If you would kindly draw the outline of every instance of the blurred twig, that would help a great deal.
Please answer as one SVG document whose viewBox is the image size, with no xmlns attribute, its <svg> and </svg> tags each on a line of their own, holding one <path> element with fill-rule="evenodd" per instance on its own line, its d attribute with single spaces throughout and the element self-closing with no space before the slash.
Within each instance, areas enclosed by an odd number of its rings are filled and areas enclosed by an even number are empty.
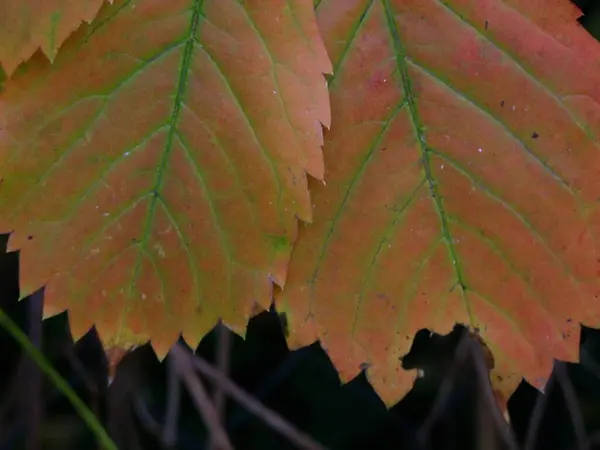
<svg viewBox="0 0 600 450">
<path fill-rule="evenodd" d="M 150 412 L 145 402 L 140 394 L 137 393 L 132 396 L 132 405 L 137 417 L 143 425 L 146 431 L 152 434 L 155 438 L 159 439 L 163 438 L 163 445 L 164 443 L 164 427 L 159 423 L 155 419 Z"/>
<path fill-rule="evenodd" d="M 518 444 L 510 426 L 499 409 L 497 401 L 491 386 L 488 369 L 486 366 L 480 345 L 474 340 L 466 336 L 470 353 L 477 376 L 477 381 L 479 384 L 479 393 L 484 394 L 476 400 L 478 400 L 478 407 L 479 413 L 477 417 L 479 425 L 478 428 L 478 438 L 481 449 L 492 449 L 491 445 L 495 445 L 495 439 L 491 444 L 492 438 L 492 430 L 496 430 L 500 435 L 503 442 L 508 448 L 518 450 Z M 492 416 L 490 421 L 490 415 L 485 413 L 485 409 L 488 409 Z"/>
<path fill-rule="evenodd" d="M 570 414 L 571 420 L 577 440 L 577 446 L 578 450 L 584 450 L 588 449 L 586 432 L 581 410 L 577 401 L 575 390 L 567 374 L 564 362 L 556 361 L 554 367 L 554 374 L 560 384 L 567 408 Z"/>
<path fill-rule="evenodd" d="M 71 403 L 80 416 L 86 423 L 97 438 L 99 443 L 107 450 L 118 450 L 116 445 L 97 418 L 86 405 L 77 395 L 65 379 L 59 374 L 45 357 L 42 352 L 33 345 L 27 336 L 0 307 L 0 325 L 16 340 L 23 350 L 29 356 Z"/>
<path fill-rule="evenodd" d="M 553 370 L 553 374 L 548 381 L 545 389 L 545 393 L 539 396 L 534 408 L 527 433 L 524 446 L 524 450 L 535 450 L 538 446 L 538 439 L 540 435 L 541 425 L 548 406 L 549 397 L 548 393 L 552 392 L 556 385 L 559 384 L 563 394 L 564 399 L 570 414 L 574 430 L 577 440 L 577 450 L 587 450 L 589 441 L 586 436 L 585 427 L 579 406 L 577 403 L 575 391 L 569 379 L 563 362 L 556 361 Z"/>
<path fill-rule="evenodd" d="M 23 354 L 20 367 L 22 377 L 19 388 L 22 393 L 20 397 L 20 407 L 21 419 L 27 428 L 27 442 L 26 446 L 28 450 L 38 450 L 41 446 L 40 434 L 43 417 L 43 402 L 41 373 L 38 366 L 32 358 Z M 27 300 L 27 327 L 28 335 L 32 345 L 39 351 L 42 352 L 42 329 L 43 307 L 43 289 L 31 294 Z"/>
<path fill-rule="evenodd" d="M 204 422 L 209 430 L 212 440 L 217 444 L 220 450 L 232 450 L 233 448 L 224 430 L 219 422 L 216 410 L 211 402 L 207 393 L 198 376 L 197 377 L 192 365 L 192 356 L 181 344 L 177 343 L 171 350 L 171 354 L 173 357 L 179 373 L 187 387 L 189 392 L 196 407 L 200 413 Z"/>
<path fill-rule="evenodd" d="M 489 379 L 489 372 L 485 362 L 480 344 L 470 336 L 469 330 L 464 330 L 454 355 L 452 366 L 444 378 L 431 411 L 418 433 L 418 438 L 424 448 L 428 447 L 430 437 L 436 421 L 443 416 L 443 410 L 450 398 L 462 367 L 469 362 L 469 357 L 476 372 L 476 381 L 479 385 L 478 393 L 483 397 L 476 400 L 481 403 L 480 409 L 484 406 L 491 410 L 493 422 L 483 418 L 484 414 L 479 414 L 477 418 L 479 422 L 478 433 L 478 442 L 487 450 L 495 446 L 494 434 L 490 439 L 490 432 L 494 430 L 499 433 L 502 440 L 509 448 L 517 449 L 518 445 L 508 425 L 502 416 L 493 393 Z M 486 420 L 485 424 L 480 422 Z"/>
<path fill-rule="evenodd" d="M 231 345 L 231 338 L 230 333 L 224 324 L 220 321 L 217 327 L 218 338 L 217 349 L 217 368 L 224 377 L 228 376 Z M 215 385 L 214 399 L 214 403 L 219 422 L 224 423 L 225 408 L 226 400 L 225 394 L 220 385 Z M 212 450 L 218 450 L 215 440 L 211 437 L 211 441 L 209 447 Z"/>
<path fill-rule="evenodd" d="M 527 431 L 524 446 L 524 450 L 535 450 L 537 447 L 537 440 L 540 434 L 540 430 L 545 411 L 548 403 L 548 395 L 543 393 L 539 395 L 534 407 Z M 554 377 L 550 377 L 545 387 L 545 392 L 550 392 L 556 382 Z"/>
<path fill-rule="evenodd" d="M 165 423 L 162 435 L 162 441 L 165 447 L 170 448 L 174 446 L 176 442 L 177 425 L 179 420 L 180 400 L 181 396 L 180 391 L 180 382 L 177 371 L 177 365 L 173 358 L 167 358 L 167 403 L 165 417 Z"/>
<path fill-rule="evenodd" d="M 298 430 L 278 414 L 263 405 L 242 389 L 237 386 L 206 361 L 200 357 L 190 358 L 191 362 L 196 369 L 233 398 L 275 430 L 287 438 L 299 448 L 310 450 L 323 450 L 326 448 L 319 444 L 306 434 Z M 181 347 L 178 351 L 185 352 Z M 178 343 L 176 347 L 181 346 Z"/>
</svg>

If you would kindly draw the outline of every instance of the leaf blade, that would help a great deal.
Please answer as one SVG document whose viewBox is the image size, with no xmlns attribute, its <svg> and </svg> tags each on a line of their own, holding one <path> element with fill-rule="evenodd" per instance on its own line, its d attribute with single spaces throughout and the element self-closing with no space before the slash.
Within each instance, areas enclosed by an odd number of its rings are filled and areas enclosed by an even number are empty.
<svg viewBox="0 0 600 450">
<path fill-rule="evenodd" d="M 495 354 L 494 383 L 505 394 L 514 388 L 523 374 L 539 386 L 551 370 L 552 358 L 575 359 L 578 320 L 589 324 L 598 320 L 597 239 L 599 235 L 595 177 L 600 163 L 596 133 L 599 93 L 594 81 L 600 74 L 580 59 L 587 50 L 592 60 L 600 54 L 595 42 L 576 23 L 573 7 L 551 0 L 535 4 L 489 0 L 475 3 L 466 0 L 421 2 L 332 0 L 318 4 L 319 25 L 336 71 L 330 83 L 333 128 L 326 133 L 327 187 L 311 184 L 316 219 L 311 227 L 301 227 L 285 290 L 277 295 L 277 305 L 289 314 L 291 344 L 300 346 L 320 337 L 345 381 L 356 375 L 364 363 L 370 363 L 369 378 L 387 404 L 395 403 L 411 386 L 413 376 L 400 370 L 399 358 L 408 352 L 411 336 L 422 327 L 446 334 L 456 321 L 477 328 Z"/>
<path fill-rule="evenodd" d="M 211 1 L 147 1 L 114 3 L 89 28 L 80 30 L 51 66 L 38 58 L 29 63 L 27 72 L 10 80 L 0 100 L 5 133 L 0 139 L 0 153 L 6 173 L 0 191 L 1 229 L 15 229 L 9 247 L 22 251 L 21 285 L 25 292 L 48 282 L 46 315 L 69 309 L 74 335 L 81 336 L 94 322 L 106 346 L 128 347 L 150 338 L 159 354 L 164 354 L 180 332 L 194 345 L 220 316 L 232 327 L 241 326 L 256 304 L 268 304 L 273 282 L 284 284 L 291 247 L 295 239 L 298 219 L 310 221 L 312 213 L 305 175 L 322 176 L 322 125 L 329 122 L 328 98 L 323 73 L 332 69 L 321 42 L 310 3 Z"/>
<path fill-rule="evenodd" d="M 28 0 L 20 2 L 3 1 L 0 17 L 0 63 L 8 76 L 12 75 L 17 66 L 31 57 L 38 48 L 52 61 L 62 43 L 79 27 L 82 22 L 91 23 L 98 13 L 103 3 L 103 0 L 90 0 L 74 2 L 59 0 L 45 1 Z"/>
</svg>

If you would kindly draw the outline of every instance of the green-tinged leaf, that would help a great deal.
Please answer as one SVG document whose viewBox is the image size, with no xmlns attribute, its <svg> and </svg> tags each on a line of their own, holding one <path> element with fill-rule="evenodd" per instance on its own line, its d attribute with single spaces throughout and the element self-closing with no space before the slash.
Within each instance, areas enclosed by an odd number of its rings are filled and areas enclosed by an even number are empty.
<svg viewBox="0 0 600 450">
<path fill-rule="evenodd" d="M 65 44 L 52 64 L 37 56 L 5 83 L 0 99 L 0 232 L 15 230 L 9 241 L 10 249 L 21 249 L 21 284 L 23 296 L 47 283 L 45 314 L 50 315 L 68 308 L 74 335 L 78 337 L 95 323 L 106 346 L 128 346 L 150 338 L 159 355 L 163 355 L 180 333 L 194 346 L 220 316 L 232 327 L 242 327 L 255 305 L 268 306 L 273 282 L 284 284 L 291 247 L 297 235 L 297 220 L 310 221 L 312 212 L 306 174 L 323 177 L 322 124 L 329 126 L 329 101 L 324 74 L 332 69 L 319 35 L 311 1 L 233 0 L 139 0 L 105 6 L 91 26 L 81 27 Z"/>
</svg>

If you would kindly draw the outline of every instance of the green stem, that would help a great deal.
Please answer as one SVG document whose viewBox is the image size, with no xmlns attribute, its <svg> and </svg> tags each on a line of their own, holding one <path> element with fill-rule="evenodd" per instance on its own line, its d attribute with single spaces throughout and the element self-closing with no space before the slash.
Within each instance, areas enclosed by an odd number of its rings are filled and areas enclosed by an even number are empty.
<svg viewBox="0 0 600 450">
<path fill-rule="evenodd" d="M 64 378 L 54 369 L 49 361 L 44 356 L 31 342 L 27 336 L 0 307 L 0 325 L 19 343 L 21 347 L 55 385 L 59 391 L 63 393 L 69 400 L 80 416 L 86 423 L 91 431 L 95 434 L 98 442 L 102 445 L 105 450 L 118 450 L 118 448 L 94 414 L 77 395 Z"/>
</svg>

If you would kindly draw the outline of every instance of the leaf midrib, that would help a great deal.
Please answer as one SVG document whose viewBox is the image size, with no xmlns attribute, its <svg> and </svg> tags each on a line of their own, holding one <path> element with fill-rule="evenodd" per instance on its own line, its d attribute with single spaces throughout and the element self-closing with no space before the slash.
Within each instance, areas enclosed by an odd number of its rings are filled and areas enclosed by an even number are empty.
<svg viewBox="0 0 600 450">
<path fill-rule="evenodd" d="M 400 75 L 403 91 L 419 149 L 421 153 L 421 159 L 426 181 L 429 187 L 434 206 L 440 220 L 441 233 L 445 242 L 448 253 L 457 281 L 454 286 L 458 285 L 461 295 L 470 323 L 474 323 L 474 318 L 465 294 L 466 286 L 452 237 L 449 230 L 448 221 L 431 169 L 429 150 L 426 143 L 424 128 L 420 120 L 412 86 L 412 81 L 408 72 L 408 65 L 406 61 L 406 51 L 401 41 L 395 20 L 390 5 L 390 0 L 381 0 L 384 11 L 387 26 L 395 53 L 396 66 Z"/>
<path fill-rule="evenodd" d="M 143 228 L 142 234 L 139 239 L 140 251 L 138 251 L 127 296 L 131 300 L 133 287 L 140 274 L 143 256 L 147 251 L 147 244 L 150 234 L 155 212 L 159 201 L 159 197 L 177 131 L 177 126 L 182 106 L 184 102 L 184 95 L 190 69 L 192 53 L 195 45 L 195 37 L 200 19 L 204 0 L 193 0 L 193 4 L 190 25 L 181 61 L 176 93 L 169 123 L 165 146 L 158 164 L 155 180 L 151 191 L 151 198 Z M 129 312 L 129 302 L 127 302 L 121 318 L 117 336 L 117 341 L 121 335 L 126 318 Z"/>
</svg>

